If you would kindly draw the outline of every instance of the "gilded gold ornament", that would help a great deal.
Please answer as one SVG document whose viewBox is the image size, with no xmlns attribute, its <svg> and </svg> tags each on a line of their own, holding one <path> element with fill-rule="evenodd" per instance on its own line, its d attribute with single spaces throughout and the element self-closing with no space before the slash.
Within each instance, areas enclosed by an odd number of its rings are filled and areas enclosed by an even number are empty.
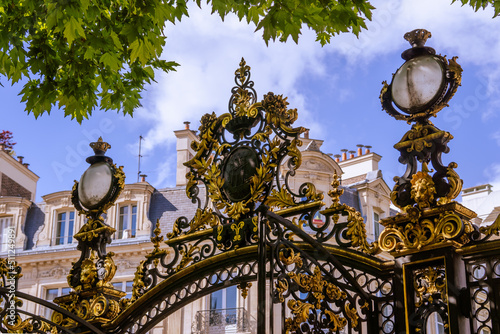
<svg viewBox="0 0 500 334">
<path fill-rule="evenodd" d="M 413 175 L 411 182 L 412 186 L 411 191 L 411 196 L 417 204 L 420 209 L 423 209 L 429 207 L 433 204 L 435 197 L 436 192 L 435 185 L 432 179 L 426 171 L 418 172 Z"/>
<path fill-rule="evenodd" d="M 345 234 L 351 242 L 351 246 L 359 250 L 368 254 L 376 254 L 380 252 L 379 246 L 377 241 L 369 243 L 367 239 L 366 228 L 365 224 L 360 212 L 349 206 L 344 204 L 340 204 L 340 197 L 343 193 L 343 189 L 340 188 L 339 178 L 336 172 L 333 173 L 332 189 L 328 193 L 332 200 L 332 205 L 328 208 L 319 212 L 324 215 L 332 217 L 332 218 L 336 224 L 340 215 L 347 215 L 347 230 Z"/>
<path fill-rule="evenodd" d="M 415 307 L 420 307 L 425 302 L 432 303 L 435 297 L 441 299 L 444 303 L 448 303 L 448 297 L 446 285 L 446 278 L 444 266 L 434 267 L 429 266 L 428 268 L 416 270 L 413 283 L 417 299 L 415 303 Z"/>
<path fill-rule="evenodd" d="M 252 283 L 250 282 L 243 282 L 239 284 L 238 283 L 237 288 L 241 290 L 241 295 L 245 300 L 248 295 L 248 292 L 252 285 Z"/>
<path fill-rule="evenodd" d="M 451 244 L 458 248 L 470 242 L 469 236 L 474 230 L 470 221 L 473 213 L 468 211 L 460 210 L 461 206 L 455 202 L 422 211 L 420 209 L 412 207 L 408 209 L 408 215 L 399 215 L 393 218 L 389 218 L 381 220 L 381 224 L 385 227 L 379 238 L 380 244 L 380 248 L 384 251 L 401 253 L 406 252 L 415 252 L 430 247 L 435 247 L 441 245 Z"/>
</svg>

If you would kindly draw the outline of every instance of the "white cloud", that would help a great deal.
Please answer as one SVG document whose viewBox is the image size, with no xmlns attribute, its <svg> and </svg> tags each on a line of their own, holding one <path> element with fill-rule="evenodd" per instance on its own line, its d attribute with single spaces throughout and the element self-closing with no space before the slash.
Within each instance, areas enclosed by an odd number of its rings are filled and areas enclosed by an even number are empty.
<svg viewBox="0 0 500 334">
<path fill-rule="evenodd" d="M 330 132 L 317 116 L 312 114 L 313 105 L 297 87 L 304 76 L 321 76 L 328 79 L 331 85 L 330 91 L 336 91 L 340 98 L 350 98 L 350 93 L 336 74 L 325 73 L 327 56 L 340 57 L 341 64 L 373 66 L 381 55 L 398 53 L 410 47 L 401 35 L 418 27 L 428 29 L 434 34 L 427 44 L 438 50 L 446 50 L 449 56 L 460 54 L 459 62 L 464 66 L 471 64 L 481 66 L 482 72 L 487 81 L 489 107 L 482 116 L 486 119 L 493 117 L 500 100 L 492 99 L 500 85 L 500 71 L 492 71 L 491 68 L 500 68 L 500 58 L 496 56 L 500 51 L 500 21 L 492 19 L 492 10 L 475 12 L 468 6 L 462 7 L 458 4 L 450 5 L 449 0 L 398 0 L 384 1 L 372 1 L 376 9 L 373 14 L 373 21 L 368 23 L 368 31 L 363 31 L 358 39 L 347 33 L 333 39 L 332 44 L 322 48 L 315 41 L 315 34 L 306 28 L 297 45 L 292 42 L 285 44 L 271 42 L 267 48 L 259 32 L 254 32 L 255 27 L 239 21 L 236 17 L 228 16 L 223 23 L 218 16 L 208 14 L 208 8 L 190 7 L 190 16 L 174 26 L 168 26 L 165 32 L 168 37 L 163 59 L 178 61 L 181 65 L 176 72 L 158 75 L 158 83 L 150 87 L 145 97 L 144 106 L 134 116 L 151 123 L 151 130 L 145 135 L 144 150 L 145 154 L 159 147 L 166 147 L 174 142 L 173 130 L 183 129 L 183 121 L 192 121 L 191 129 L 197 129 L 202 114 L 214 111 L 218 114 L 226 112 L 235 71 L 242 56 L 252 68 L 252 77 L 260 100 L 269 90 L 287 96 L 291 107 L 300 110 L 298 124 L 308 127 L 316 138 L 322 138 Z M 165 172 L 157 181 L 160 185 L 169 173 Z M 345 66 L 342 71 L 348 71 L 350 66 Z"/>
<path fill-rule="evenodd" d="M 153 101 L 140 112 L 138 116 L 155 122 L 157 126 L 148 133 L 151 146 L 173 138 L 172 130 L 180 128 L 185 120 L 197 122 L 204 113 L 213 111 L 220 113 L 227 111 L 219 109 L 226 106 L 230 96 L 230 90 L 234 85 L 233 78 L 241 57 L 245 57 L 247 64 L 254 68 L 251 75 L 260 98 L 270 90 L 289 96 L 291 106 L 305 109 L 304 98 L 295 91 L 295 83 L 305 70 L 316 75 L 322 75 L 323 68 L 319 53 L 320 47 L 314 43 L 314 35 L 306 30 L 301 40 L 301 47 L 291 44 L 271 44 L 267 48 L 259 35 L 253 32 L 254 28 L 238 21 L 235 17 L 229 17 L 222 23 L 218 17 L 196 8 L 191 8 L 190 18 L 166 30 L 168 36 L 164 58 L 177 60 L 181 65 L 176 72 L 160 76 L 158 84 L 151 88 L 147 98 Z M 302 113 L 303 117 L 308 113 Z"/>
<path fill-rule="evenodd" d="M 493 186 L 495 191 L 496 191 L 500 190 L 500 163 L 496 163 L 491 165 L 488 169 L 486 169 L 484 174 L 487 176 L 488 180 L 487 182 Z"/>
<path fill-rule="evenodd" d="M 169 60 L 175 60 L 181 64 L 177 71 L 166 74 L 159 74 L 157 84 L 149 88 L 145 98 L 144 107 L 136 113 L 136 117 L 148 122 L 153 126 L 145 136 L 144 149 L 145 154 L 159 146 L 163 146 L 174 141 L 173 131 L 183 129 L 183 121 L 192 121 L 191 129 L 197 129 L 202 115 L 214 111 L 219 115 L 227 111 L 227 107 L 234 81 L 234 73 L 243 57 L 252 68 L 251 72 L 259 100 L 269 91 L 287 96 L 291 108 L 298 108 L 300 112 L 300 124 L 309 127 L 316 135 L 321 136 L 321 125 L 313 121 L 308 110 L 305 97 L 296 90 L 296 83 L 304 73 L 315 75 L 325 75 L 321 59 L 321 47 L 314 42 L 315 36 L 309 31 L 305 31 L 301 39 L 300 47 L 292 43 L 271 43 L 267 48 L 259 33 L 254 33 L 254 28 L 234 17 L 227 17 L 223 23 L 218 16 L 207 14 L 208 10 L 200 10 L 196 7 L 191 7 L 190 18 L 166 29 L 167 41 L 163 58 Z M 164 181 L 168 172 L 157 178 L 160 184 Z"/>
<path fill-rule="evenodd" d="M 498 132 L 493 133 L 491 137 L 495 140 L 498 146 L 500 146 L 500 131 L 496 131 Z"/>
</svg>

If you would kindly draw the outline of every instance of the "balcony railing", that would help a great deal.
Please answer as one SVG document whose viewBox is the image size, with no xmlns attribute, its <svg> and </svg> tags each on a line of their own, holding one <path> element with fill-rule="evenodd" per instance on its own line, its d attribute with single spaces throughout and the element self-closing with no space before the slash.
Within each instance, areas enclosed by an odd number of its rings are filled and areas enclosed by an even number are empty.
<svg viewBox="0 0 500 334">
<path fill-rule="evenodd" d="M 192 334 L 225 334 L 234 333 L 240 334 L 253 333 L 255 332 L 254 327 L 249 314 L 244 308 L 232 308 L 228 309 L 218 309 L 197 311 L 192 328 Z"/>
</svg>

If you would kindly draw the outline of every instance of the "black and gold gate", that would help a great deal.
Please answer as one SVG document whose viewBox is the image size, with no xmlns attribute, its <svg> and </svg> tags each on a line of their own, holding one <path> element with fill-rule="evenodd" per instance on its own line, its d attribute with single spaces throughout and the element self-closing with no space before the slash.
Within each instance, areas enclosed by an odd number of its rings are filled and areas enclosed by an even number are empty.
<svg viewBox="0 0 500 334">
<path fill-rule="evenodd" d="M 297 118 L 297 109 L 289 109 L 286 97 L 269 93 L 259 102 L 250 77 L 250 69 L 243 59 L 236 73 L 228 113 L 218 116 L 214 113 L 202 116 L 198 142 L 192 144 L 196 154 L 186 165 L 189 169 L 186 195 L 199 206 L 193 218 L 179 217 L 171 230 L 163 236 L 158 223 L 151 239 L 155 247 L 139 265 L 135 274 L 132 297 L 127 299 L 110 284 L 116 270 L 112 253 L 105 250 L 114 229 L 103 223 L 102 214 L 118 196 L 124 185 L 124 175 L 105 154 L 109 146 L 101 140 L 92 144 L 96 155 L 87 159 L 91 165 L 73 191 L 73 204 L 89 220 L 76 235 L 82 255 L 68 275 L 68 284 L 73 290 L 69 295 L 56 298 L 52 319 L 47 319 L 21 310 L 21 297 L 51 307 L 49 303 L 22 294 L 9 299 L 9 278 L 17 284 L 19 276 L 11 277 L 7 259 L 0 263 L 2 278 L 0 292 L 2 331 L 53 333 L 145 333 L 166 317 L 194 300 L 225 287 L 237 285 L 244 297 L 252 284 L 257 284 L 258 316 L 254 333 L 500 333 L 500 241 L 496 239 L 500 229 L 500 217 L 491 226 L 479 228 L 470 222 L 476 214 L 453 200 L 461 191 L 462 181 L 454 170 L 456 163 L 443 165 L 441 155 L 450 151 L 446 144 L 454 137 L 432 125 L 429 119 L 445 106 L 460 85 L 461 69 L 454 59 L 448 60 L 424 45 L 429 33 L 424 30 L 417 30 L 405 35 L 413 47 L 402 54 L 406 61 L 396 73 L 390 86 L 385 83 L 381 95 L 382 107 L 395 118 L 407 121 L 412 127 L 394 147 L 401 152 L 400 162 L 408 166 L 405 174 L 397 179 L 390 198 L 401 212 L 380 222 L 385 227 L 378 240 L 369 243 L 361 213 L 339 201 L 343 191 L 336 174 L 329 194 L 331 205 L 325 207 L 322 196 L 311 182 L 292 190 L 291 181 L 301 164 L 300 135 L 307 129 L 293 126 Z M 429 83 L 421 93 L 418 85 L 421 74 L 426 73 Z M 314 225 L 313 218 L 318 212 L 326 218 L 321 226 Z M 92 187 L 96 182 L 110 186 L 96 192 Z"/>
</svg>

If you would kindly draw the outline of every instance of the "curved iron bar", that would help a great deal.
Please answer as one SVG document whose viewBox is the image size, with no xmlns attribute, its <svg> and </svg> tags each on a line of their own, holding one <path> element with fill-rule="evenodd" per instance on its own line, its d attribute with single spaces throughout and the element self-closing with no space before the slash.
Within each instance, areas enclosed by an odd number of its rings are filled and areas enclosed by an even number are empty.
<svg viewBox="0 0 500 334">
<path fill-rule="evenodd" d="M 41 305 L 48 308 L 52 310 L 60 313 L 81 325 L 85 328 L 91 330 L 95 334 L 104 334 L 106 333 L 99 329 L 95 326 L 72 313 L 52 303 L 20 291 L 15 292 L 16 297 L 28 300 Z M 4 287 L 0 287 L 0 294 L 9 293 L 9 289 Z M 30 315 L 48 322 L 52 324 L 45 319 L 31 313 Z M 21 313 L 21 310 L 16 311 Z"/>
<path fill-rule="evenodd" d="M 154 293 L 150 293 L 142 299 L 138 299 L 137 304 L 123 314 L 119 316 L 112 330 L 113 333 L 145 333 L 160 321 L 181 307 L 212 292 L 231 285 L 235 285 L 244 282 L 255 281 L 257 274 L 257 262 L 254 256 L 254 252 L 239 255 L 240 261 L 231 261 L 231 257 L 215 262 L 207 260 L 198 263 L 192 266 L 194 270 L 190 270 L 186 273 L 177 272 L 165 280 L 159 283 L 155 288 Z M 247 266 L 248 272 L 244 273 L 240 272 L 237 276 L 232 276 L 231 273 L 235 269 Z M 143 322 L 144 316 L 148 320 Z M 160 306 L 165 302 L 164 307 Z"/>
<path fill-rule="evenodd" d="M 63 332 L 73 334 L 74 332 L 69 329 L 64 327 L 49 320 L 41 316 L 36 315 L 24 310 L 17 310 L 17 313 L 23 314 L 27 315 L 33 319 L 36 320 L 47 323 L 48 324 L 62 330 Z M 39 329 L 34 329 L 31 333 L 45 333 L 47 332 Z"/>
<path fill-rule="evenodd" d="M 263 205 L 261 205 L 258 210 L 265 216 L 269 219 L 272 219 L 278 222 L 285 227 L 289 229 L 299 237 L 306 242 L 310 244 L 314 247 L 319 251 L 325 255 L 325 260 L 331 262 L 339 271 L 344 277 L 349 284 L 366 300 L 372 300 L 373 298 L 365 292 L 344 266 L 340 262 L 340 261 L 328 252 L 320 243 L 294 224 L 278 215 L 268 210 L 268 208 Z"/>
</svg>

